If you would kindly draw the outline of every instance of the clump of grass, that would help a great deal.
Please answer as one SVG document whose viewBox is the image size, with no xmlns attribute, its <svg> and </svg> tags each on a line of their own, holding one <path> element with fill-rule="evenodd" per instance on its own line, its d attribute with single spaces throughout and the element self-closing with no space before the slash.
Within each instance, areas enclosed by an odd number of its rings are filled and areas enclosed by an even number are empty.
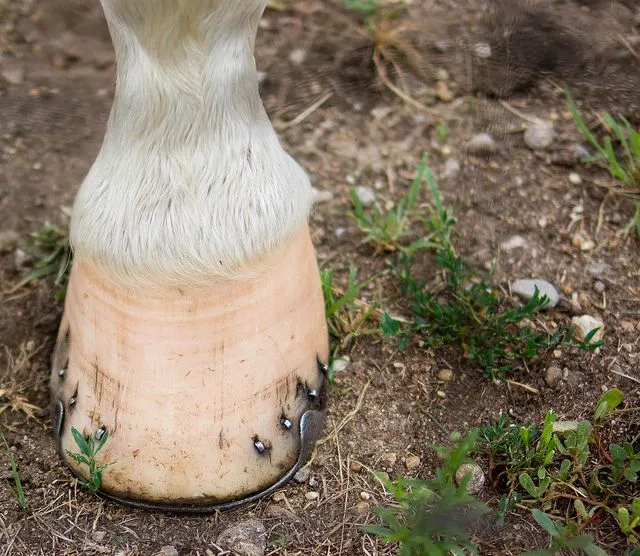
<svg viewBox="0 0 640 556">
<path fill-rule="evenodd" d="M 631 441 L 611 442 L 606 446 L 605 438 L 614 432 L 608 422 L 615 418 L 618 430 L 622 418 L 640 412 L 640 407 L 628 405 L 622 409 L 623 393 L 614 389 L 602 395 L 590 420 L 574 421 L 558 421 L 556 414 L 549 410 L 541 426 L 513 423 L 504 415 L 494 422 L 481 427 L 477 452 L 486 455 L 490 463 L 489 474 L 495 487 L 506 492 L 503 497 L 539 510 L 533 516 L 552 536 L 551 548 L 533 554 L 554 554 L 563 548 L 580 548 L 589 554 L 606 554 L 592 546 L 592 537 L 582 534 L 585 529 L 598 522 L 613 525 L 630 546 L 637 544 L 640 531 L 640 500 L 636 486 L 640 472 L 640 455 L 635 446 L 640 435 Z M 558 527 L 540 513 L 547 512 L 564 519 L 566 526 Z"/>
<path fill-rule="evenodd" d="M 72 253 L 66 226 L 47 223 L 39 231 L 31 233 L 23 248 L 34 258 L 33 269 L 16 285 L 16 289 L 28 284 L 34 280 L 54 276 L 54 282 L 58 289 L 55 299 L 62 301 L 66 292 L 66 278 L 71 267 Z"/>
<path fill-rule="evenodd" d="M 363 281 L 357 281 L 357 268 L 351 268 L 348 275 L 346 290 L 339 287 L 334 280 L 334 271 L 327 269 L 321 271 L 321 281 L 325 304 L 325 315 L 332 345 L 332 358 L 339 351 L 346 349 L 355 339 L 363 335 L 379 334 L 378 327 L 367 327 L 377 309 L 376 303 L 366 303 L 359 299 L 362 289 L 370 283 L 373 277 Z"/>
<path fill-rule="evenodd" d="M 633 229 L 640 238 L 640 130 L 635 129 L 624 116 L 615 117 L 607 113 L 602 114 L 601 120 L 607 131 L 600 142 L 589 128 L 569 93 L 567 93 L 568 106 L 576 125 L 588 142 L 595 149 L 595 155 L 585 160 L 587 162 L 600 164 L 604 166 L 617 183 L 608 189 L 617 194 L 629 197 L 635 202 L 635 214 L 623 230 L 623 234 L 628 235 Z M 614 143 L 618 146 L 617 153 Z"/>
<path fill-rule="evenodd" d="M 11 474 L 13 479 L 14 485 L 8 483 L 8 486 L 12 494 L 16 499 L 18 503 L 23 510 L 27 508 L 27 502 L 18 469 L 16 459 L 9 446 L 3 433 L 0 430 L 0 437 L 5 447 L 10 462 L 11 470 Z"/>
<path fill-rule="evenodd" d="M 468 476 L 460 485 L 456 484 L 455 475 L 460 465 L 469 461 L 468 455 L 475 445 L 477 434 L 475 430 L 462 438 L 457 434 L 452 435 L 452 447 L 437 447 L 436 450 L 442 461 L 433 480 L 406 479 L 401 477 L 392 481 L 383 476 L 377 476 L 396 501 L 393 505 L 375 508 L 384 525 L 364 527 L 365 531 L 381 537 L 385 543 L 396 543 L 400 544 L 399 555 L 404 556 L 440 555 L 455 554 L 479 554 L 469 532 L 471 526 L 482 514 L 489 511 L 487 507 L 467 492 Z"/>
<path fill-rule="evenodd" d="M 403 322 L 387 313 L 381 317 L 381 330 L 386 336 L 399 336 L 401 349 L 405 347 L 414 335 L 419 334 L 427 348 L 436 348 L 445 345 L 456 344 L 462 347 L 465 358 L 485 371 L 489 376 L 501 378 L 526 362 L 534 362 L 546 353 L 560 345 L 570 348 L 595 349 L 603 343 L 591 341 L 597 331 L 592 331 L 583 342 L 573 342 L 570 330 L 561 328 L 553 334 L 537 331 L 530 322 L 548 303 L 548 298 L 535 294 L 524 306 L 516 305 L 493 281 L 493 270 L 481 276 L 456 252 L 453 239 L 455 220 L 452 210 L 446 206 L 432 172 L 424 159 L 407 193 L 391 211 L 385 211 L 376 204 L 367 212 L 353 193 L 353 217 L 368 242 L 372 242 L 377 252 L 398 252 L 400 261 L 394 267 L 403 292 L 409 299 L 411 316 L 408 322 Z M 434 255 L 436 264 L 442 269 L 444 281 L 436 287 L 417 277 L 417 262 L 423 258 L 425 250 Z M 432 197 L 429 203 L 419 202 L 424 183 Z"/>
<path fill-rule="evenodd" d="M 96 456 L 104 446 L 108 439 L 109 434 L 107 429 L 101 429 L 103 432 L 96 444 L 95 435 L 90 435 L 86 438 L 76 429 L 72 427 L 71 431 L 75 442 L 80 451 L 79 453 L 73 452 L 66 450 L 67 454 L 76 462 L 86 465 L 88 469 L 88 478 L 82 481 L 83 485 L 88 488 L 91 492 L 96 493 L 100 490 L 102 482 L 102 473 L 109 467 L 115 464 L 115 462 L 110 462 L 99 466 L 96 461 Z"/>
</svg>

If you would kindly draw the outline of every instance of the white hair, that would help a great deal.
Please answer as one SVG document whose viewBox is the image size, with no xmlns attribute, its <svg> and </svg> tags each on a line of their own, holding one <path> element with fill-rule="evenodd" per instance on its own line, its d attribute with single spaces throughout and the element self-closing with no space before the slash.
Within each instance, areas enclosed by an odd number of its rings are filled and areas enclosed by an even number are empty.
<svg viewBox="0 0 640 556">
<path fill-rule="evenodd" d="M 115 97 L 102 148 L 79 191 L 74 206 L 71 225 L 71 240 L 77 257 L 87 261 L 108 277 L 128 283 L 173 285 L 202 282 L 212 276 L 236 276 L 250 271 L 262 257 L 280 248 L 306 223 L 312 202 L 311 189 L 306 173 L 282 148 L 260 100 L 253 51 L 258 24 L 267 0 L 101 0 L 115 47 L 118 70 Z"/>
</svg>

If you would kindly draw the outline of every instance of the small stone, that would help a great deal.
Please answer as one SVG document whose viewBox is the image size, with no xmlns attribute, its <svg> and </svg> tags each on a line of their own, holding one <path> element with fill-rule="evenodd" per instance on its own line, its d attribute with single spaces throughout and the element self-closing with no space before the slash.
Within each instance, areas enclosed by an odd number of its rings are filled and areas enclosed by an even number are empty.
<svg viewBox="0 0 640 556">
<path fill-rule="evenodd" d="M 333 199 L 333 192 L 326 190 L 320 190 L 312 186 L 312 193 L 313 203 L 316 204 L 327 202 Z"/>
<path fill-rule="evenodd" d="M 416 468 L 420 465 L 421 459 L 419 456 L 408 456 L 405 461 L 405 465 L 408 471 L 410 471 Z"/>
<path fill-rule="evenodd" d="M 397 460 L 397 454 L 395 453 L 390 453 L 392 452 L 383 454 L 380 461 L 388 467 L 392 467 L 396 464 Z"/>
<path fill-rule="evenodd" d="M 294 481 L 300 484 L 306 483 L 309 479 L 310 477 L 311 471 L 309 467 L 305 467 L 299 470 L 298 470 L 294 476 Z"/>
<path fill-rule="evenodd" d="M 582 179 L 580 175 L 577 173 L 573 172 L 569 174 L 569 180 L 571 184 L 575 185 L 579 185 L 582 183 Z"/>
<path fill-rule="evenodd" d="M 452 179 L 456 177 L 459 173 L 461 169 L 461 165 L 459 161 L 455 158 L 450 158 L 446 160 L 444 168 L 441 177 L 444 179 Z"/>
<path fill-rule="evenodd" d="M 555 135 L 555 131 L 553 125 L 541 122 L 541 123 L 532 124 L 528 126 L 524 134 L 524 141 L 527 146 L 528 147 L 533 150 L 542 150 L 548 148 L 553 142 Z"/>
<path fill-rule="evenodd" d="M 303 49 L 298 48 L 291 51 L 289 56 L 289 60 L 293 65 L 297 66 L 301 66 L 305 62 L 307 55 L 307 51 Z"/>
<path fill-rule="evenodd" d="M 314 477 L 311 477 L 308 482 L 309 486 L 313 488 L 317 487 L 319 484 L 318 480 Z"/>
<path fill-rule="evenodd" d="M 218 538 L 215 544 L 222 549 L 231 551 L 234 555 L 241 556 L 263 556 L 266 550 L 266 539 L 267 535 L 263 522 L 257 519 L 250 519 L 236 524 L 226 529 Z"/>
<path fill-rule="evenodd" d="M 25 72 L 23 67 L 7 67 L 0 72 L 2 76 L 10 85 L 19 85 L 24 81 Z"/>
<path fill-rule="evenodd" d="M 355 473 L 359 473 L 362 471 L 363 467 L 362 463 L 358 462 L 360 461 L 353 460 L 350 463 L 350 470 Z"/>
<path fill-rule="evenodd" d="M 319 493 L 316 491 L 310 491 L 305 494 L 305 498 L 308 500 L 315 501 L 313 500 L 318 500 L 319 496 Z"/>
<path fill-rule="evenodd" d="M 351 360 L 349 356 L 344 356 L 334 359 L 331 363 L 331 368 L 333 373 L 337 373 L 345 371 L 351 364 Z"/>
<path fill-rule="evenodd" d="M 357 516 L 363 516 L 369 513 L 370 509 L 370 505 L 369 503 L 365 501 L 360 501 L 353 509 L 353 513 Z"/>
<path fill-rule="evenodd" d="M 595 277 L 600 277 L 610 269 L 610 265 L 606 263 L 590 263 L 586 268 L 587 273 Z"/>
<path fill-rule="evenodd" d="M 527 246 L 527 242 L 525 238 L 519 235 L 515 235 L 500 244 L 500 249 L 504 251 L 510 251 L 519 248 L 523 248 Z"/>
<path fill-rule="evenodd" d="M 545 373 L 545 380 L 548 386 L 554 389 L 560 382 L 562 380 L 563 374 L 562 370 L 558 367 L 553 365 L 548 367 Z"/>
<path fill-rule="evenodd" d="M 17 248 L 14 254 L 14 265 L 17 270 L 22 270 L 27 264 L 31 259 L 31 256 L 24 251 L 23 249 Z"/>
<path fill-rule="evenodd" d="M 356 194 L 361 203 L 364 207 L 368 207 L 374 204 L 376 200 L 375 194 L 374 190 L 370 187 L 366 186 L 359 186 L 355 188 Z"/>
<path fill-rule="evenodd" d="M 438 372 L 438 379 L 441 381 L 447 382 L 451 381 L 453 377 L 453 374 L 452 370 L 448 369 L 443 369 Z"/>
<path fill-rule="evenodd" d="M 444 391 L 440 390 L 439 389 L 436 393 L 437 396 L 442 399 L 446 398 L 446 393 Z"/>
<path fill-rule="evenodd" d="M 19 243 L 20 237 L 18 233 L 12 230 L 8 230 L 0 232 L 0 254 L 6 253 L 11 251 L 15 249 Z"/>
<path fill-rule="evenodd" d="M 454 94 L 450 89 L 445 81 L 438 81 L 436 84 L 436 97 L 443 102 L 451 102 L 454 98 Z"/>
<path fill-rule="evenodd" d="M 579 341 L 583 341 L 591 331 L 597 328 L 598 330 L 591 339 L 591 343 L 601 340 L 604 334 L 604 324 L 601 320 L 590 315 L 583 315 L 581 316 L 572 318 L 571 322 L 574 329 L 575 338 Z"/>
<path fill-rule="evenodd" d="M 367 501 L 371 499 L 371 494 L 365 491 L 362 491 L 360 494 L 361 499 Z"/>
<path fill-rule="evenodd" d="M 284 492 L 282 491 L 278 491 L 273 494 L 272 499 L 275 502 L 279 502 L 284 501 L 286 497 Z"/>
<path fill-rule="evenodd" d="M 600 280 L 596 280 L 593 285 L 593 288 L 596 293 L 600 294 L 604 293 L 604 292 L 606 288 L 605 284 L 601 281 Z"/>
<path fill-rule="evenodd" d="M 548 300 L 544 307 L 545 308 L 552 308 L 556 306 L 559 300 L 559 294 L 555 287 L 550 283 L 541 279 L 520 279 L 515 281 L 511 285 L 511 289 L 512 293 L 528 301 L 529 299 L 533 298 L 536 287 L 539 293 L 539 297 L 547 296 Z"/>
<path fill-rule="evenodd" d="M 587 251 L 591 250 L 595 247 L 595 243 L 590 239 L 581 233 L 577 233 L 572 236 L 572 242 L 573 246 L 578 248 L 582 251 Z"/>
<path fill-rule="evenodd" d="M 477 57 L 482 59 L 486 59 L 490 58 L 492 54 L 492 50 L 491 46 L 487 43 L 481 42 L 477 42 L 473 48 L 474 52 Z"/>
<path fill-rule="evenodd" d="M 474 135 L 468 142 L 465 149 L 472 154 L 485 155 L 492 154 L 497 151 L 497 144 L 491 135 L 487 133 L 480 133 Z"/>
<path fill-rule="evenodd" d="M 101 543 L 105 540 L 106 536 L 106 531 L 100 531 L 94 531 L 91 535 L 92 540 L 97 543 Z"/>
<path fill-rule="evenodd" d="M 587 148 L 582 145 L 578 144 L 572 148 L 572 155 L 575 160 L 580 161 L 584 159 L 588 158 L 592 155 Z"/>
<path fill-rule="evenodd" d="M 467 492 L 471 494 L 478 494 L 482 489 L 485 482 L 485 476 L 481 467 L 474 463 L 464 463 L 456 470 L 455 478 L 458 485 L 460 485 L 466 476 L 471 475 L 467 486 Z"/>
<path fill-rule="evenodd" d="M 179 556 L 179 552 L 178 551 L 175 547 L 170 545 L 166 545 L 166 546 L 161 547 L 160 551 L 155 555 L 157 556 Z"/>
</svg>

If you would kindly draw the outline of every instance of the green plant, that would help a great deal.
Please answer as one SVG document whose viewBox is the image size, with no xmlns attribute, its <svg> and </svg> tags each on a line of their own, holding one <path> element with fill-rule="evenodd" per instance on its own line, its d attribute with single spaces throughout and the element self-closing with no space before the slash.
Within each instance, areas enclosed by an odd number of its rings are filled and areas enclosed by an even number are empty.
<svg viewBox="0 0 640 556">
<path fill-rule="evenodd" d="M 399 477 L 394 482 L 378 474 L 379 479 L 395 499 L 395 505 L 376 508 L 376 512 L 385 524 L 380 526 L 366 526 L 363 530 L 381 537 L 385 543 L 400 543 L 399 556 L 445 555 L 454 554 L 462 556 L 466 554 L 479 554 L 468 532 L 471 524 L 482 514 L 489 511 L 487 507 L 467 492 L 468 476 L 458 486 L 454 474 L 461 464 L 469 461 L 468 454 L 475 444 L 478 431 L 473 430 L 463 438 L 458 435 L 452 435 L 453 446 L 435 448 L 443 463 L 437 470 L 435 479 L 426 481 Z"/>
<path fill-rule="evenodd" d="M 343 0 L 343 3 L 346 8 L 350 10 L 364 15 L 369 16 L 375 13 L 379 8 L 379 0 Z"/>
<path fill-rule="evenodd" d="M 56 297 L 59 301 L 63 300 L 66 290 L 64 285 L 67 274 L 71 267 L 72 253 L 68 236 L 68 231 L 65 227 L 46 223 L 39 231 L 32 233 L 24 245 L 24 250 L 35 257 L 34 269 L 30 272 L 17 284 L 16 288 L 22 287 L 34 280 L 50 276 L 55 276 L 55 285 L 60 287 Z"/>
<path fill-rule="evenodd" d="M 593 536 L 586 534 L 580 534 L 576 523 L 570 523 L 563 526 L 559 526 L 542 511 L 534 509 L 532 514 L 537 523 L 547 531 L 551 536 L 551 544 L 549 548 L 524 553 L 522 556 L 554 556 L 566 549 L 580 549 L 588 556 L 607 556 L 607 553 L 593 543 Z"/>
<path fill-rule="evenodd" d="M 9 483 L 8 485 L 11 492 L 22 509 L 27 509 L 27 503 L 22 484 L 21 478 L 18 471 L 17 464 L 14 454 L 12 453 L 3 433 L 0 430 L 0 437 L 4 444 L 10 463 L 11 469 L 11 473 L 15 487 Z"/>
<path fill-rule="evenodd" d="M 614 192 L 635 199 L 635 214 L 622 232 L 626 235 L 634 228 L 640 238 L 640 130 L 635 129 L 624 116 L 615 117 L 607 113 L 602 114 L 601 119 L 608 133 L 599 141 L 584 120 L 570 94 L 566 92 L 567 102 L 575 124 L 590 144 L 595 150 L 595 155 L 586 159 L 586 162 L 594 162 L 603 164 L 610 174 L 620 185 L 610 188 Z M 615 141 L 619 146 L 618 153 L 613 145 Z"/>
<path fill-rule="evenodd" d="M 66 452 L 73 460 L 88 467 L 88 478 L 82 481 L 85 486 L 92 492 L 95 493 L 99 491 L 102 483 L 102 474 L 108 467 L 113 466 L 115 462 L 98 465 L 96 461 L 96 456 L 104 446 L 108 439 L 109 434 L 107 429 L 98 429 L 102 431 L 98 441 L 94 440 L 95 435 L 90 435 L 86 438 L 76 429 L 72 427 L 71 431 L 75 442 L 81 453 L 72 452 L 68 450 Z"/>
</svg>

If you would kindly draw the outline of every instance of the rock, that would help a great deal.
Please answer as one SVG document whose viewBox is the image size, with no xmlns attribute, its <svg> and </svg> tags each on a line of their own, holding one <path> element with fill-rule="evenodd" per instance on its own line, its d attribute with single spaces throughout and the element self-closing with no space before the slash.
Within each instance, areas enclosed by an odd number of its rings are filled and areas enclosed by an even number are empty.
<svg viewBox="0 0 640 556">
<path fill-rule="evenodd" d="M 575 185 L 579 185 L 582 183 L 582 179 L 580 175 L 577 173 L 573 172 L 569 174 L 569 180 L 571 184 Z"/>
<path fill-rule="evenodd" d="M 366 186 L 359 186 L 355 188 L 355 192 L 362 205 L 365 207 L 369 207 L 375 203 L 376 199 L 374 190 L 370 187 Z"/>
<path fill-rule="evenodd" d="M 580 161 L 591 156 L 590 151 L 582 145 L 578 144 L 573 146 L 572 151 L 572 155 L 575 160 Z"/>
<path fill-rule="evenodd" d="M 298 470 L 294 476 L 294 481 L 301 484 L 305 483 L 309 480 L 311 472 L 310 468 L 309 467 L 305 467 L 299 470 Z"/>
<path fill-rule="evenodd" d="M 100 531 L 95 531 L 91 534 L 91 538 L 94 542 L 98 543 L 102 543 L 105 540 L 106 536 L 106 531 L 98 530 Z"/>
<path fill-rule="evenodd" d="M 590 263 L 586 268 L 587 273 L 595 277 L 600 277 L 610 269 L 610 265 L 606 263 Z"/>
<path fill-rule="evenodd" d="M 21 237 L 15 231 L 11 230 L 8 230 L 0 232 L 0 254 L 6 253 L 14 250 L 17 246 Z"/>
<path fill-rule="evenodd" d="M 474 463 L 464 463 L 456 470 L 455 478 L 458 485 L 460 485 L 465 477 L 465 476 L 470 475 L 469 481 L 467 485 L 467 492 L 471 494 L 478 494 L 482 489 L 485 482 L 485 476 L 481 467 Z"/>
<path fill-rule="evenodd" d="M 305 494 L 305 498 L 312 501 L 317 500 L 319 497 L 319 493 L 316 491 L 310 491 Z"/>
<path fill-rule="evenodd" d="M 408 471 L 410 471 L 416 468 L 420 465 L 421 459 L 419 456 L 408 456 L 405 461 L 405 465 Z"/>
<path fill-rule="evenodd" d="M 396 464 L 397 460 L 397 454 L 395 453 L 386 453 L 384 454 L 383 454 L 380 461 L 387 467 L 392 467 Z"/>
<path fill-rule="evenodd" d="M 174 546 L 168 545 L 167 546 L 163 546 L 157 554 L 156 552 L 156 556 L 179 556 L 179 552 L 178 551 Z"/>
<path fill-rule="evenodd" d="M 438 378 L 439 380 L 447 382 L 452 380 L 453 376 L 453 372 L 449 369 L 443 369 L 438 372 Z"/>
<path fill-rule="evenodd" d="M 445 102 L 451 102 L 454 98 L 454 94 L 450 89 L 446 81 L 438 81 L 436 84 L 436 96 L 440 101 Z"/>
<path fill-rule="evenodd" d="M 231 551 L 238 556 L 263 556 L 266 550 L 266 532 L 263 522 L 257 519 L 250 519 L 236 524 L 226 529 L 218 538 L 216 543 L 221 549 Z"/>
<path fill-rule="evenodd" d="M 357 516 L 363 516 L 369 513 L 370 509 L 370 505 L 369 503 L 365 501 L 360 501 L 353 509 L 353 513 Z"/>
<path fill-rule="evenodd" d="M 475 135 L 467 142 L 466 149 L 470 154 L 487 155 L 497 152 L 497 144 L 491 135 L 487 133 L 480 133 Z"/>
<path fill-rule="evenodd" d="M 604 332 L 604 323 L 599 319 L 589 315 L 584 315 L 572 318 L 571 323 L 574 329 L 575 338 L 579 341 L 583 341 L 592 330 L 598 328 L 598 330 L 592 338 L 591 342 L 599 341 L 603 338 Z"/>
<path fill-rule="evenodd" d="M 331 363 L 331 368 L 334 373 L 344 372 L 351 364 L 351 360 L 349 356 L 344 356 L 334 359 Z"/>
<path fill-rule="evenodd" d="M 442 399 L 446 398 L 446 393 L 444 391 L 440 390 L 438 390 L 437 392 L 436 390 L 436 395 L 440 398 Z"/>
<path fill-rule="evenodd" d="M 0 72 L 2 76 L 9 84 L 14 85 L 19 85 L 24 81 L 25 72 L 23 67 L 15 66 L 17 67 L 6 67 Z"/>
<path fill-rule="evenodd" d="M 554 388 L 559 385 L 560 381 L 562 380 L 563 374 L 562 370 L 558 367 L 554 365 L 550 365 L 552 366 L 548 367 L 545 373 L 545 381 L 549 387 Z"/>
<path fill-rule="evenodd" d="M 365 491 L 362 491 L 360 494 L 361 499 L 367 501 L 371 499 L 371 494 Z"/>
<path fill-rule="evenodd" d="M 362 471 L 363 467 L 362 463 L 359 462 L 353 459 L 350 463 L 350 470 L 355 473 L 359 473 Z"/>
<path fill-rule="evenodd" d="M 552 124 L 540 122 L 540 123 L 532 124 L 528 126 L 524 134 L 524 141 L 527 146 L 528 147 L 533 150 L 542 150 L 548 148 L 552 143 L 555 137 L 555 131 Z"/>
<path fill-rule="evenodd" d="M 311 477 L 308 482 L 309 486 L 313 488 L 317 487 L 319 484 L 318 480 L 314 477 Z"/>
<path fill-rule="evenodd" d="M 298 47 L 297 49 L 292 50 L 289 56 L 289 60 L 293 65 L 298 66 L 302 65 L 306 59 L 307 55 L 307 51 Z"/>
<path fill-rule="evenodd" d="M 596 293 L 600 294 L 604 293 L 604 292 L 606 288 L 605 284 L 601 281 L 600 280 L 596 280 L 593 285 L 593 288 Z"/>
<path fill-rule="evenodd" d="M 333 199 L 333 192 L 325 190 L 320 190 L 312 186 L 312 195 L 313 203 L 315 204 L 327 202 Z"/>
<path fill-rule="evenodd" d="M 487 43 L 481 42 L 477 42 L 473 48 L 474 52 L 477 57 L 482 59 L 486 59 L 490 58 L 492 54 L 492 50 L 491 46 Z"/>
<path fill-rule="evenodd" d="M 572 236 L 572 242 L 573 246 L 578 248 L 582 251 L 587 251 L 591 250 L 595 247 L 595 243 L 590 239 L 581 233 L 577 233 Z"/>
<path fill-rule="evenodd" d="M 278 491 L 273 494 L 272 499 L 275 502 L 280 502 L 285 500 L 286 498 L 286 496 L 284 492 L 282 491 Z"/>
<path fill-rule="evenodd" d="M 514 281 L 511 285 L 511 289 L 512 293 L 528 301 L 530 299 L 534 296 L 535 290 L 537 287 L 540 297 L 546 295 L 548 300 L 544 308 L 552 308 L 556 306 L 559 300 L 559 294 L 555 287 L 550 283 L 541 279 L 521 279 Z"/>
<path fill-rule="evenodd" d="M 441 177 L 444 179 L 451 179 L 456 177 L 459 173 L 461 169 L 461 165 L 459 161 L 455 158 L 450 158 L 446 160 L 443 172 L 442 171 Z"/>
<path fill-rule="evenodd" d="M 500 249 L 504 251 L 510 251 L 519 248 L 523 248 L 527 246 L 527 242 L 525 238 L 519 235 L 515 235 L 500 244 Z"/>
</svg>

